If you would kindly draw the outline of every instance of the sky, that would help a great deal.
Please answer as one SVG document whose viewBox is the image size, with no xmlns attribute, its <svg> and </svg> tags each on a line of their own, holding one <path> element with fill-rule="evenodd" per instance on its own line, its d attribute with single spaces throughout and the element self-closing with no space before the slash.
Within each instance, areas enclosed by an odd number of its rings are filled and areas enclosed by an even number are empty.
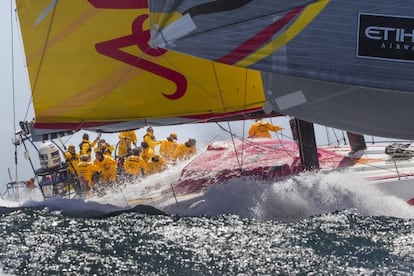
<svg viewBox="0 0 414 276">
<path fill-rule="evenodd" d="M 3 190 L 1 186 L 10 181 L 8 171 L 10 168 L 13 180 L 17 174 L 19 180 L 29 179 L 33 174 L 28 161 L 23 158 L 23 148 L 19 147 L 17 156 L 18 160 L 17 173 L 15 173 L 16 169 L 14 162 L 14 147 L 12 143 L 13 134 L 17 128 L 19 131 L 18 122 L 30 119 L 34 117 L 33 107 L 30 103 L 30 85 L 26 69 L 22 44 L 22 40 L 18 31 L 16 15 L 15 16 L 14 0 L 0 0 L 0 33 L 1 37 L 0 66 L 0 82 L 3 98 L 0 102 L 0 141 L 2 145 L 0 152 L 1 159 L 0 164 L 0 192 Z M 230 137 L 227 132 L 223 131 L 215 123 L 210 124 L 198 124 L 178 126 L 162 127 L 155 127 L 155 135 L 157 139 L 163 139 L 173 132 L 178 133 L 179 142 L 183 142 L 189 138 L 195 138 L 200 149 L 210 141 L 214 139 L 227 139 Z M 238 121 L 240 122 L 224 123 L 220 124 L 227 129 L 230 127 L 232 131 L 238 135 L 246 137 L 247 133 L 252 121 Z M 291 134 L 287 118 L 273 118 L 268 120 L 283 127 L 282 134 L 290 137 Z M 81 136 L 84 132 L 84 130 L 73 136 L 62 138 L 63 142 L 67 145 L 71 143 L 78 145 L 81 140 Z M 326 143 L 326 135 L 321 126 L 316 126 L 317 141 Z M 114 145 L 118 141 L 117 134 L 102 134 L 104 138 Z M 145 132 L 144 128 L 136 131 L 138 139 L 142 139 Z M 37 166 L 38 164 L 37 155 L 32 152 L 31 156 Z M 96 134 L 90 133 L 92 139 L 96 137 Z"/>
</svg>

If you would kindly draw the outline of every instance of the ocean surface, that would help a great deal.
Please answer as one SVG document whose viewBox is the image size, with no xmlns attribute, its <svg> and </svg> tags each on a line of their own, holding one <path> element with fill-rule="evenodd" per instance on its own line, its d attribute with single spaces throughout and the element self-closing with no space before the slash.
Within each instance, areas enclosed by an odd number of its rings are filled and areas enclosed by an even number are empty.
<svg viewBox="0 0 414 276">
<path fill-rule="evenodd" d="M 272 183 L 242 179 L 210 188 L 203 197 L 191 198 L 178 198 L 179 203 L 147 200 L 159 190 L 166 189 L 178 174 L 178 169 L 146 180 L 115 188 L 102 197 L 85 200 L 52 199 L 43 201 L 35 191 L 20 197 L 19 203 L 5 199 L 0 201 L 0 271 L 5 275 L 347 275 L 412 275 L 414 270 L 414 209 L 395 197 L 387 196 L 365 181 L 346 173 L 321 174 L 317 173 L 302 174 L 284 181 Z"/>
</svg>

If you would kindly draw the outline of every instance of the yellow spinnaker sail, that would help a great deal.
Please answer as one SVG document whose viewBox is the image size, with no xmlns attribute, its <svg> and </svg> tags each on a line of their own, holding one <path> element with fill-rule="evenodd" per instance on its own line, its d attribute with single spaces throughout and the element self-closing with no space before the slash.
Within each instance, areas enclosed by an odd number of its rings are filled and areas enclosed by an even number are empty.
<svg viewBox="0 0 414 276">
<path fill-rule="evenodd" d="M 263 106 L 264 98 L 261 76 L 259 72 L 217 63 L 178 53 L 157 48 L 151 48 L 148 42 L 150 37 L 147 1 L 135 0 L 104 1 L 96 0 L 85 1 L 81 0 L 16 0 L 31 85 L 37 126 L 41 128 L 65 129 L 152 119 L 175 118 L 194 120 L 258 110 Z"/>
</svg>

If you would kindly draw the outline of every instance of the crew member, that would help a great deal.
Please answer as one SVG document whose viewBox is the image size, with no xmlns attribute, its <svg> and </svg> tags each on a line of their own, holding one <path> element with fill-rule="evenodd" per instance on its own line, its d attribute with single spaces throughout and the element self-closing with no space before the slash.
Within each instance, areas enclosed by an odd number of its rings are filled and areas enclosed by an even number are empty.
<svg viewBox="0 0 414 276">
<path fill-rule="evenodd" d="M 260 119 L 256 119 L 255 123 L 253 123 L 249 130 L 249 138 L 271 138 L 270 130 L 276 132 L 282 130 L 281 126 L 273 125 L 266 121 L 261 121 Z"/>
<path fill-rule="evenodd" d="M 112 182 L 116 180 L 117 164 L 117 163 L 113 158 L 109 156 L 105 156 L 101 151 L 97 151 L 96 153 L 95 151 L 95 158 L 94 163 L 101 171 L 101 179 L 103 183 Z"/>
<path fill-rule="evenodd" d="M 96 144 L 99 138 L 100 137 L 96 137 L 96 138 L 94 141 L 90 142 L 89 139 L 89 135 L 86 133 L 84 133 L 83 136 L 82 141 L 79 145 L 80 149 L 80 156 L 84 155 L 84 154 L 88 155 L 88 161 L 91 161 L 91 155 L 92 149 Z"/>
<path fill-rule="evenodd" d="M 118 157 L 122 157 L 120 158 L 126 157 L 131 149 L 131 145 L 132 143 L 135 147 L 137 142 L 137 138 L 135 132 L 136 131 L 131 130 L 129 131 L 123 131 L 119 133 L 118 138 L 119 136 L 118 149 Z"/>
<path fill-rule="evenodd" d="M 95 147 L 95 152 L 97 151 L 101 151 L 104 155 L 111 156 L 114 151 L 114 146 L 107 143 L 105 139 L 100 139 L 98 143 L 96 149 Z"/>
<path fill-rule="evenodd" d="M 161 141 L 159 151 L 160 155 L 168 162 L 172 162 L 173 160 L 174 153 L 178 145 L 177 141 L 177 134 L 175 133 L 171 133 L 167 138 Z"/>
<path fill-rule="evenodd" d="M 78 165 L 79 177 L 81 181 L 81 183 L 85 183 L 90 190 L 93 190 L 93 187 L 96 181 L 96 176 L 101 172 L 101 168 L 100 168 L 93 163 L 89 161 L 88 160 L 88 155 L 81 155 L 81 160 Z"/>
<path fill-rule="evenodd" d="M 156 146 L 161 143 L 160 142 L 156 140 L 155 136 L 154 135 L 154 131 L 152 127 L 148 127 L 146 131 L 146 133 L 143 137 L 143 141 L 147 143 L 149 147 L 153 149 L 155 153 L 155 146 Z"/>
<path fill-rule="evenodd" d="M 141 141 L 141 149 L 142 147 L 141 157 L 146 161 L 144 162 L 149 162 L 151 159 L 154 154 L 155 156 L 155 154 L 154 150 L 150 147 L 149 146 L 147 142 L 143 141 L 142 143 Z"/>
<path fill-rule="evenodd" d="M 173 157 L 174 161 L 181 161 L 190 159 L 191 157 L 197 153 L 197 151 L 195 146 L 196 144 L 196 140 L 190 138 L 189 140 L 182 144 L 178 144 L 177 148 L 174 153 Z"/>
<path fill-rule="evenodd" d="M 77 153 L 76 152 L 75 146 L 72 144 L 70 144 L 67 149 L 68 150 L 64 153 L 64 157 L 70 173 L 78 175 L 78 164 L 80 160 L 79 159 L 79 154 Z"/>
<path fill-rule="evenodd" d="M 138 147 L 139 148 L 134 148 L 132 151 L 132 155 L 128 156 L 125 161 L 124 164 L 124 168 L 126 173 L 134 176 L 144 176 L 147 168 L 147 164 L 143 158 L 141 156 L 142 148 Z"/>
<path fill-rule="evenodd" d="M 147 175 L 158 173 L 166 169 L 167 168 L 167 164 L 165 160 L 161 157 L 158 155 L 154 155 L 151 159 L 147 164 Z"/>
</svg>

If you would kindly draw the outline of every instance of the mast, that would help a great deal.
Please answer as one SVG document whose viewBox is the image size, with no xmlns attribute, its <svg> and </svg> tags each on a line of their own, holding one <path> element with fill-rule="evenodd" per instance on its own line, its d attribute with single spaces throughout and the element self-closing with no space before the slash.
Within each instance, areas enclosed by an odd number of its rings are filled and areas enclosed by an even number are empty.
<svg viewBox="0 0 414 276">
<path fill-rule="evenodd" d="M 305 170 L 319 170 L 319 163 L 316 144 L 315 134 L 314 130 L 313 123 L 308 122 L 295 118 L 291 120 L 289 120 L 293 135 L 293 138 L 297 141 L 299 149 L 302 167 Z"/>
</svg>

